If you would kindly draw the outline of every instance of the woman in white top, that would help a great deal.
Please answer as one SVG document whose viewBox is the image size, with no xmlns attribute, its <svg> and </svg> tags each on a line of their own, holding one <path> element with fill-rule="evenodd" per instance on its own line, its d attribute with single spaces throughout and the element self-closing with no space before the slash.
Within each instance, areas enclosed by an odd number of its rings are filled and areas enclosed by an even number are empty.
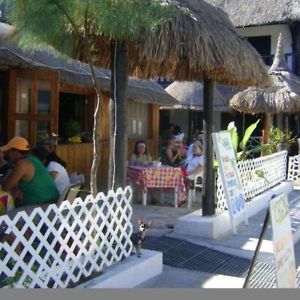
<svg viewBox="0 0 300 300">
<path fill-rule="evenodd" d="M 45 147 L 41 146 L 37 146 L 37 147 L 33 149 L 32 154 L 39 158 L 48 170 L 52 177 L 60 194 L 70 185 L 70 181 L 69 176 L 65 168 L 61 164 L 56 161 L 52 160 L 51 157 L 50 153 Z"/>
<path fill-rule="evenodd" d="M 200 141 L 195 141 L 192 148 L 193 150 L 193 154 L 191 158 L 188 162 L 187 169 L 186 168 L 188 179 L 193 180 L 194 180 L 195 176 L 202 172 L 203 170 L 203 160 L 202 149 L 202 145 Z"/>
</svg>

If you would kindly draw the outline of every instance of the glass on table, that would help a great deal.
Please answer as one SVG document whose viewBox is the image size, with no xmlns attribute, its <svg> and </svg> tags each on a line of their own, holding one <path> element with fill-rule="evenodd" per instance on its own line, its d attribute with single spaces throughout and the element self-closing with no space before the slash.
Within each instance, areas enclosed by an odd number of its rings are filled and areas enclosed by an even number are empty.
<svg viewBox="0 0 300 300">
<path fill-rule="evenodd" d="M 158 167 L 158 168 L 162 166 L 162 163 L 159 161 L 153 161 L 152 166 L 154 167 Z"/>
</svg>

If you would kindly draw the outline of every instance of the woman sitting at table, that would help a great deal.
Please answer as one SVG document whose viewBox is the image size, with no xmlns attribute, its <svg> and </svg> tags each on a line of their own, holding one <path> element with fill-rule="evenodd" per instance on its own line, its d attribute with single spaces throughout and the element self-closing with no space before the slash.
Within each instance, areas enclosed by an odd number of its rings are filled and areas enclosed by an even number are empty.
<svg viewBox="0 0 300 300">
<path fill-rule="evenodd" d="M 203 170 L 203 147 L 201 142 L 199 141 L 195 141 L 192 146 L 193 152 L 192 156 L 188 163 L 186 171 L 187 179 L 187 184 L 190 189 L 194 189 L 194 182 L 195 176 L 200 174 Z"/>
<path fill-rule="evenodd" d="M 152 157 L 148 154 L 147 153 L 146 145 L 144 141 L 137 141 L 135 145 L 134 152 L 131 157 L 131 161 L 130 159 L 129 165 L 142 166 L 147 166 L 152 165 Z"/>
<path fill-rule="evenodd" d="M 48 149 L 43 146 L 37 146 L 37 147 L 33 149 L 32 154 L 38 158 L 43 164 L 46 167 L 54 181 L 57 188 L 60 194 L 70 185 L 70 181 L 69 176 L 65 167 L 56 160 L 56 157 L 51 155 L 50 151 L 48 151 Z"/>
<path fill-rule="evenodd" d="M 176 138 L 174 135 L 170 135 L 167 140 L 167 144 L 165 148 L 162 149 L 162 154 L 161 152 L 162 160 L 162 164 L 167 165 L 174 167 L 186 166 L 186 162 L 185 157 L 186 159 L 185 153 L 176 143 Z"/>
</svg>

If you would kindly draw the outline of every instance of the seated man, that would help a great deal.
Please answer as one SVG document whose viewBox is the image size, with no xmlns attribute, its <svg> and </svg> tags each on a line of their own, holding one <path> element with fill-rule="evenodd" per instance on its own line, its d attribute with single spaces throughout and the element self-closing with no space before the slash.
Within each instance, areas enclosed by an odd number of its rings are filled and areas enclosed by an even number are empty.
<svg viewBox="0 0 300 300">
<path fill-rule="evenodd" d="M 30 147 L 26 139 L 19 137 L 14 137 L 4 146 L 1 149 L 5 154 L 9 162 L 14 164 L 14 166 L 9 174 L 1 180 L 2 189 L 11 192 L 14 197 L 17 201 L 17 206 L 40 205 L 50 203 L 54 203 L 59 198 L 59 193 L 51 176 L 47 170 L 40 161 L 40 160 L 29 154 Z M 20 200 L 20 204 L 18 205 L 18 200 Z"/>
</svg>

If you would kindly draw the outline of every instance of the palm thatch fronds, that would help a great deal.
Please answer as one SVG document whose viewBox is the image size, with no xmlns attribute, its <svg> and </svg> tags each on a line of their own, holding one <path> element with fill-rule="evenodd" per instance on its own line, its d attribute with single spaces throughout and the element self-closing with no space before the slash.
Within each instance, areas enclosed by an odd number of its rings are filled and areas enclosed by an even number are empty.
<svg viewBox="0 0 300 300">
<path fill-rule="evenodd" d="M 229 16 L 234 26 L 238 27 L 253 26 L 271 24 L 278 24 L 295 22 L 300 20 L 300 4 L 299 0 L 230 0 L 205 0 L 209 3 L 224 10 Z"/>
<path fill-rule="evenodd" d="M 293 98 L 284 88 L 273 87 L 266 90 L 259 88 L 251 87 L 238 93 L 230 100 L 230 106 L 234 109 L 245 113 L 252 114 L 267 113 L 271 114 L 282 113 L 289 113 L 294 112 L 300 110 L 300 99 Z"/>
<path fill-rule="evenodd" d="M 129 45 L 129 72 L 132 76 L 148 78 L 159 76 L 173 78 L 177 80 L 202 81 L 205 76 L 221 84 L 237 86 L 265 86 L 269 84 L 269 80 L 265 66 L 260 56 L 249 43 L 238 34 L 225 13 L 202 0 L 178 0 L 177 5 L 177 13 L 168 21 L 153 32 L 145 32 L 140 36 L 140 40 Z M 110 40 L 99 36 L 94 36 L 94 55 L 96 64 L 105 67 L 110 67 L 110 50 L 109 46 Z"/>
<path fill-rule="evenodd" d="M 188 82 L 186 81 L 182 82 L 176 81 L 168 86 L 165 90 L 180 102 L 171 106 L 163 106 L 159 109 L 168 109 L 172 110 L 177 109 L 183 109 L 196 110 L 203 111 L 203 85 L 198 82 Z M 219 90 L 215 86 L 214 91 L 214 111 L 231 111 L 228 100 L 221 94 Z"/>
<path fill-rule="evenodd" d="M 9 33 L 12 28 L 8 25 L 0 22 L 0 69 L 16 68 L 33 69 L 46 69 L 57 70 L 59 73 L 61 82 L 75 85 L 93 87 L 91 77 L 89 66 L 77 60 L 72 59 L 62 54 L 50 47 L 33 51 L 30 51 L 22 49 L 12 42 L 7 41 L 3 36 Z M 170 95 L 158 84 L 152 80 L 139 80 L 130 78 L 128 82 L 128 98 L 137 102 L 158 104 L 159 105 L 171 105 L 177 103 L 176 99 Z M 110 71 L 102 68 L 96 68 L 95 70 L 97 78 L 103 91 L 110 92 Z"/>
<path fill-rule="evenodd" d="M 300 111 L 300 78 L 293 74 L 289 69 L 285 60 L 282 42 L 282 37 L 280 33 L 275 58 L 273 63 L 268 72 L 273 81 L 273 86 L 267 89 L 262 89 L 251 87 L 236 94 L 230 101 L 231 107 L 242 112 L 255 114 L 260 113 L 266 113 L 270 114 L 279 113 L 294 113 Z"/>
</svg>

